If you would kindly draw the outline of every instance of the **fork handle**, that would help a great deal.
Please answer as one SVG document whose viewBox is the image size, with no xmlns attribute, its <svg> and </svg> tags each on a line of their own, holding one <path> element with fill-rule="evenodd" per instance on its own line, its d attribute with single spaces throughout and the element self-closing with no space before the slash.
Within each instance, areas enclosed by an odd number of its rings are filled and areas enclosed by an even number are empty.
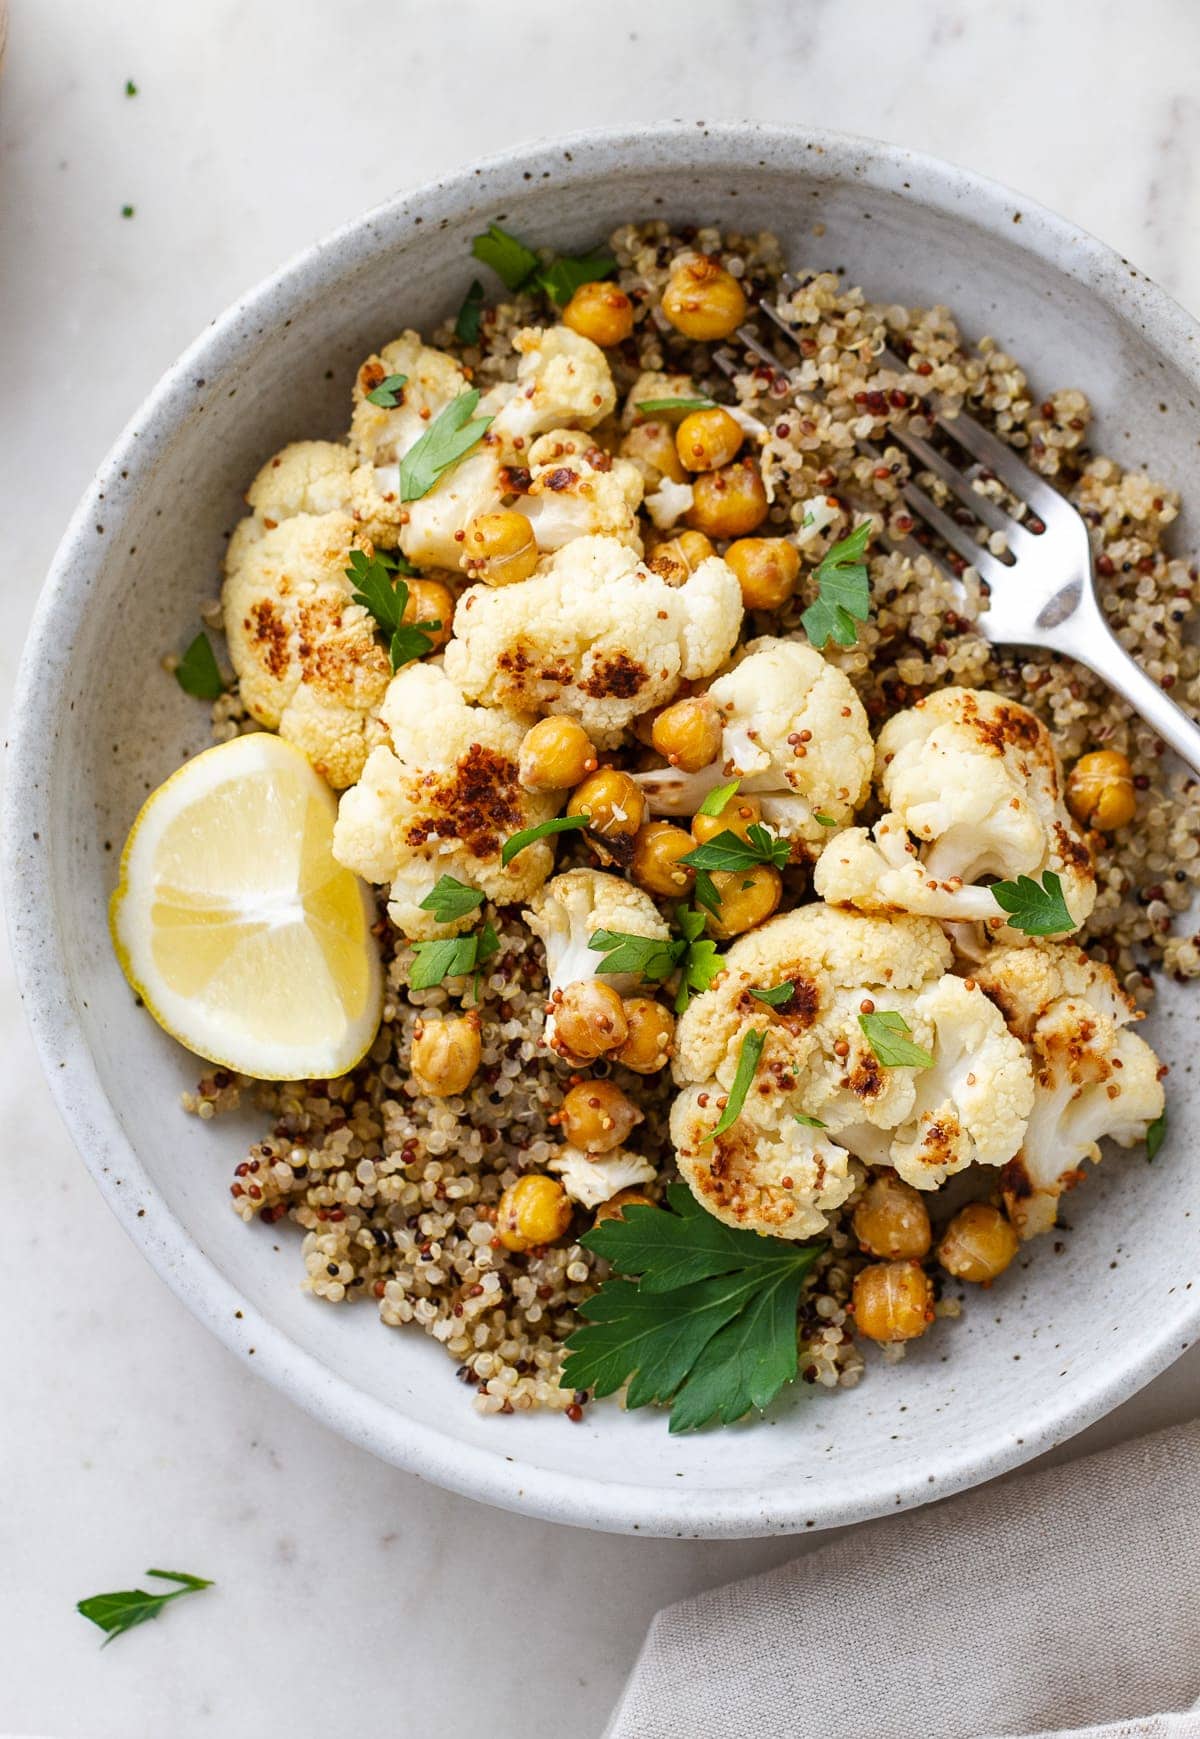
<svg viewBox="0 0 1200 1739">
<path fill-rule="evenodd" d="M 1146 674 L 1118 641 L 1101 614 L 1098 604 L 1093 604 L 1093 609 L 1086 611 L 1086 621 L 1073 621 L 1069 642 L 1057 648 L 1084 664 L 1116 690 L 1194 772 L 1200 774 L 1200 727 L 1171 700 L 1158 683 Z"/>
</svg>

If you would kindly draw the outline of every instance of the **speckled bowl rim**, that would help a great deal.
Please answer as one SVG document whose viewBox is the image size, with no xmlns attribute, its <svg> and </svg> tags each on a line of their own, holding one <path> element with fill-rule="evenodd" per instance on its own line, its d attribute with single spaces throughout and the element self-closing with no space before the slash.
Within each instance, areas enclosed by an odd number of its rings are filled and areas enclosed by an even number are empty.
<svg viewBox="0 0 1200 1739">
<path fill-rule="evenodd" d="M 73 631 L 92 581 L 93 527 L 102 498 L 110 517 L 138 490 L 155 452 L 193 410 L 193 379 L 225 367 L 250 345 L 241 334 L 286 317 L 290 301 L 334 285 L 379 249 L 439 218 L 458 219 L 478 204 L 482 184 L 498 209 L 546 170 L 560 181 L 584 178 L 611 162 L 734 171 L 790 158 L 811 168 L 814 153 L 865 188 L 906 195 L 932 210 L 1013 240 L 1014 208 L 1022 214 L 1018 246 L 1082 283 L 1121 322 L 1135 321 L 1200 389 L 1196 322 L 1106 245 L 1027 198 L 970 171 L 923 154 L 839 133 L 752 124 L 671 122 L 637 129 L 595 129 L 505 152 L 375 208 L 302 252 L 217 319 L 169 369 L 121 434 L 69 523 L 37 605 L 16 683 L 4 817 L 4 867 L 10 937 L 22 997 L 52 1094 L 81 1155 L 118 1220 L 176 1296 L 236 1354 L 319 1421 L 387 1461 L 451 1490 L 537 1517 L 603 1530 L 683 1537 L 749 1537 L 846 1524 L 944 1496 L 1004 1472 L 1071 1436 L 1132 1395 L 1173 1361 L 1200 1327 L 1200 1296 L 1159 1327 L 1151 1317 L 1121 1360 L 1090 1372 L 1091 1388 L 1068 1405 L 1057 1389 L 1032 1402 L 1017 1441 L 1010 1420 L 997 1418 L 991 1444 L 944 1445 L 937 1468 L 906 1483 L 886 1474 L 862 1478 L 846 1463 L 820 1488 L 790 1493 L 675 1491 L 547 1471 L 504 1453 L 470 1446 L 394 1411 L 344 1380 L 272 1325 L 225 1280 L 163 1201 L 119 1126 L 72 1008 L 72 992 L 49 882 L 19 843 L 51 832 L 54 722 L 65 700 Z"/>
</svg>

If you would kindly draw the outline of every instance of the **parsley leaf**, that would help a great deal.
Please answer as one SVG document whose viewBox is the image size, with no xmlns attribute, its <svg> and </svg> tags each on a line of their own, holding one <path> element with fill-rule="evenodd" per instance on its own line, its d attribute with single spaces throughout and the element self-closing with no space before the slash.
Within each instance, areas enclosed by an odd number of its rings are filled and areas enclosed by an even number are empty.
<svg viewBox="0 0 1200 1739">
<path fill-rule="evenodd" d="M 460 394 L 445 407 L 401 459 L 399 470 L 400 496 L 403 503 L 419 499 L 429 492 L 442 475 L 477 445 L 491 424 L 492 417 L 472 418 L 480 397 L 479 389 L 473 388 Z"/>
<path fill-rule="evenodd" d="M 424 621 L 407 625 L 403 621 L 410 590 L 398 571 L 403 558 L 392 558 L 377 554 L 369 557 L 359 549 L 351 552 L 345 573 L 356 585 L 351 598 L 369 611 L 388 638 L 390 663 L 393 671 L 429 652 L 434 644 L 429 634 L 441 628 L 441 621 Z"/>
<path fill-rule="evenodd" d="M 782 1006 L 789 1001 L 794 991 L 794 981 L 785 981 L 777 986 L 766 989 L 751 988 L 750 995 L 766 1005 L 774 1008 Z"/>
<path fill-rule="evenodd" d="M 581 814 L 571 814 L 557 817 L 520 831 L 507 839 L 502 846 L 501 855 L 502 866 L 506 866 L 523 850 L 535 841 L 565 831 L 586 827 L 589 818 Z"/>
<path fill-rule="evenodd" d="M 471 246 L 473 256 L 493 269 L 510 291 L 518 291 L 538 268 L 538 257 L 526 245 L 493 222 L 484 234 L 474 237 Z"/>
<path fill-rule="evenodd" d="M 824 1129 L 828 1126 L 822 1121 L 806 1113 L 793 1113 L 794 1120 L 804 1126 L 819 1129 Z"/>
<path fill-rule="evenodd" d="M 716 401 L 706 397 L 666 397 L 637 402 L 635 409 L 644 414 L 650 414 L 671 411 L 679 411 L 688 412 L 705 409 L 715 408 Z"/>
<path fill-rule="evenodd" d="M 431 650 L 433 643 L 430 635 L 441 628 L 441 620 L 428 620 L 409 625 L 405 625 L 396 630 L 389 641 L 389 656 L 392 670 L 397 671 L 405 664 L 422 657 Z"/>
<path fill-rule="evenodd" d="M 408 376 L 400 374 L 394 374 L 386 377 L 373 389 L 366 394 L 367 401 L 381 408 L 394 408 L 400 403 L 402 390 L 407 383 Z"/>
<path fill-rule="evenodd" d="M 560 256 L 548 267 L 537 273 L 537 283 L 557 306 L 564 307 L 581 285 L 608 278 L 616 269 L 616 260 L 603 249 L 598 249 L 579 257 Z"/>
<path fill-rule="evenodd" d="M 437 923 L 453 922 L 478 908 L 483 903 L 485 896 L 481 891 L 461 882 L 451 875 L 444 874 L 439 879 L 432 890 L 420 903 L 420 909 L 432 912 Z"/>
<path fill-rule="evenodd" d="M 588 941 L 589 949 L 602 953 L 604 957 L 598 970 L 604 973 L 634 973 L 654 982 L 662 982 L 671 974 L 687 952 L 687 940 L 667 940 L 608 930 L 601 928 L 592 933 Z"/>
<path fill-rule="evenodd" d="M 1051 935 L 1073 930 L 1074 922 L 1062 892 L 1061 878 L 1054 872 L 1046 871 L 1041 884 L 1026 875 L 1019 876 L 1016 881 L 999 882 L 992 884 L 991 890 L 999 905 L 1008 915 L 1008 922 L 1016 929 L 1031 937 Z"/>
<path fill-rule="evenodd" d="M 836 819 L 822 812 L 814 812 L 813 818 L 820 826 L 828 828 L 833 828 L 839 825 Z"/>
<path fill-rule="evenodd" d="M 1159 1115 L 1148 1127 L 1146 1134 L 1146 1156 L 1148 1161 L 1153 1161 L 1162 1147 L 1167 1131 L 1167 1113 L 1164 1105 L 1164 1109 Z"/>
<path fill-rule="evenodd" d="M 796 1317 L 800 1287 L 824 1245 L 800 1245 L 725 1226 L 703 1210 L 685 1186 L 677 1183 L 668 1188 L 669 1209 L 632 1204 L 621 1218 L 605 1222 L 584 1235 L 582 1242 L 624 1274 L 640 1275 L 639 1281 L 611 1278 L 579 1309 L 586 1322 L 568 1340 L 564 1381 L 605 1396 L 628 1381 L 626 1403 L 631 1409 L 656 1401 L 672 1404 L 671 1432 L 696 1428 L 714 1415 L 727 1424 L 755 1407 L 765 1407 L 797 1371 Z"/>
<path fill-rule="evenodd" d="M 475 994 L 478 999 L 478 969 L 499 951 L 500 939 L 490 920 L 485 922 L 479 932 L 457 937 L 414 943 L 415 959 L 409 975 L 410 989 L 424 989 L 439 984 L 446 978 L 476 973 Z"/>
<path fill-rule="evenodd" d="M 813 646 L 820 650 L 831 639 L 841 646 L 855 645 L 857 638 L 857 624 L 868 619 L 870 608 L 870 590 L 869 571 L 864 559 L 866 546 L 871 534 L 872 522 L 866 519 L 845 538 L 832 546 L 816 569 L 817 599 L 802 615 L 802 623 Z"/>
<path fill-rule="evenodd" d="M 128 78 L 125 83 L 124 92 L 127 98 L 135 97 L 138 93 L 138 88 L 134 80 Z"/>
<path fill-rule="evenodd" d="M 725 960 L 714 942 L 704 936 L 705 920 L 702 914 L 681 904 L 676 909 L 676 923 L 687 946 L 682 959 L 682 969 L 675 1001 L 675 1011 L 680 1014 L 687 1008 L 692 995 L 707 990 L 725 965 Z M 700 877 L 706 872 L 699 872 L 697 876 L 697 893 L 699 897 Z"/>
<path fill-rule="evenodd" d="M 711 818 L 719 817 L 730 799 L 737 792 L 741 779 L 735 779 L 725 785 L 719 786 L 708 793 L 699 805 L 696 813 Z"/>
<path fill-rule="evenodd" d="M 211 1581 L 184 1573 L 149 1568 L 145 1575 L 181 1584 L 169 1593 L 155 1593 L 140 1589 L 126 1590 L 96 1595 L 77 1602 L 76 1610 L 107 1633 L 103 1647 L 124 1632 L 159 1615 L 171 1600 L 213 1586 Z"/>
<path fill-rule="evenodd" d="M 484 303 L 484 290 L 480 281 L 476 278 L 471 284 L 457 315 L 455 325 L 455 334 L 459 341 L 468 345 L 474 345 L 479 339 Z"/>
<path fill-rule="evenodd" d="M 202 630 L 186 649 L 175 668 L 174 674 L 181 688 L 192 697 L 212 701 L 225 692 L 226 684 L 220 672 L 210 641 Z"/>
<path fill-rule="evenodd" d="M 713 1140 L 726 1132 L 737 1119 L 742 1110 L 757 1069 L 765 1041 L 765 1032 L 751 1029 L 743 1038 L 734 1080 L 719 1120 L 708 1136 L 704 1138 L 705 1142 Z"/>
<path fill-rule="evenodd" d="M 911 1038 L 911 1028 L 898 1011 L 888 1010 L 858 1015 L 859 1024 L 877 1060 L 883 1067 L 906 1067 L 927 1068 L 933 1066 L 934 1059 L 931 1053 L 916 1044 Z"/>
<path fill-rule="evenodd" d="M 695 847 L 678 861 L 698 871 L 727 871 L 743 869 L 755 864 L 769 864 L 781 869 L 787 866 L 790 856 L 790 842 L 779 837 L 759 823 L 751 823 L 745 840 L 730 830 L 724 830 L 711 840 Z"/>
</svg>

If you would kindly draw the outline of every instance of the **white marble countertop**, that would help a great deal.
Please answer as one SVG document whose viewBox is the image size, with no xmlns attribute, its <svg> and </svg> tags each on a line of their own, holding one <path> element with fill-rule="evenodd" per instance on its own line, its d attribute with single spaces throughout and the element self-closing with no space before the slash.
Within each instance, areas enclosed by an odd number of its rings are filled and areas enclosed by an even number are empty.
<svg viewBox="0 0 1200 1739">
<path fill-rule="evenodd" d="M 2 322 L 0 700 L 6 707 L 28 614 L 62 526 L 104 449 L 161 370 L 224 304 L 299 247 L 387 194 L 523 137 L 660 115 L 801 120 L 884 136 L 968 163 L 1044 200 L 1112 242 L 1186 304 L 1199 309 L 1200 11 L 1173 0 L 1062 0 L 1056 5 L 850 0 L 615 1 L 579 11 L 535 0 L 518 8 L 461 0 L 451 9 L 404 0 L 122 0 L 11 0 L 12 32 L 0 90 L 0 318 Z M 0 1729 L 78 1739 L 308 1737 L 402 1725 L 447 1739 L 487 1732 L 536 1739 L 598 1734 L 653 1610 L 690 1591 L 782 1561 L 814 1541 L 701 1544 L 594 1537 L 489 1511 L 389 1469 L 326 1433 L 236 1364 L 159 1283 L 110 1219 L 51 1108 L 9 983 L 0 984 L 0 1078 L 6 1134 L 0 1180 L 0 1266 L 9 1305 L 0 1320 Z M 164 1562 L 216 1578 L 220 1587 L 102 1653 L 72 1603 Z M 1065 1454 L 1195 1413 L 1200 1399 L 1200 1348 Z M 444 44 L 432 20 L 453 20 Z"/>
</svg>

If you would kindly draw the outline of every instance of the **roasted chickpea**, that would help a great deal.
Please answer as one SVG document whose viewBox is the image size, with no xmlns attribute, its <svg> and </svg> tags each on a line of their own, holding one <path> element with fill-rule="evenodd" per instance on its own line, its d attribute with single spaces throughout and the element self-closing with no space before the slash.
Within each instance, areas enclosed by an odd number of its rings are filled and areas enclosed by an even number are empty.
<svg viewBox="0 0 1200 1739">
<path fill-rule="evenodd" d="M 686 698 L 666 707 L 654 719 L 651 732 L 652 746 L 672 764 L 686 772 L 698 772 L 715 760 L 721 749 L 723 721 L 721 711 L 710 697 L 705 694 Z"/>
<path fill-rule="evenodd" d="M 648 565 L 673 585 L 682 585 L 701 562 L 716 553 L 711 540 L 699 531 L 684 530 L 675 537 L 658 542 L 650 556 Z"/>
<path fill-rule="evenodd" d="M 720 902 L 717 912 L 707 914 L 707 927 L 714 936 L 724 939 L 739 935 L 761 923 L 776 910 L 782 895 L 782 879 L 778 870 L 768 864 L 753 864 L 742 870 L 711 872 Z"/>
<path fill-rule="evenodd" d="M 738 280 L 711 256 L 694 255 L 675 267 L 663 295 L 662 304 L 663 313 L 674 327 L 688 338 L 706 342 L 728 337 L 745 318 L 747 307 L 746 297 Z"/>
<path fill-rule="evenodd" d="M 889 1169 L 874 1175 L 854 1209 L 853 1228 L 858 1241 L 868 1253 L 877 1257 L 921 1259 L 929 1252 L 932 1238 L 929 1214 L 919 1192 Z"/>
<path fill-rule="evenodd" d="M 623 1045 L 613 1053 L 613 1059 L 640 1074 L 654 1073 L 665 1065 L 672 1053 L 674 1036 L 674 1017 L 663 1004 L 648 996 L 637 996 L 624 999 L 624 1009 L 628 1026 L 628 1035 Z"/>
<path fill-rule="evenodd" d="M 407 581 L 408 597 L 402 619 L 404 624 L 411 625 L 421 622 L 436 622 L 441 625 L 435 630 L 427 630 L 434 651 L 444 645 L 450 638 L 455 607 L 453 595 L 444 583 L 422 578 L 414 578 Z"/>
<path fill-rule="evenodd" d="M 1103 750 L 1085 754 L 1073 767 L 1067 781 L 1066 801 L 1073 815 L 1083 825 L 1106 831 L 1126 826 L 1133 819 L 1136 809 L 1136 796 L 1129 760 L 1117 750 Z"/>
<path fill-rule="evenodd" d="M 509 1252 L 523 1252 L 534 1246 L 551 1243 L 566 1233 L 571 1220 L 572 1206 L 561 1183 L 545 1174 L 528 1173 L 520 1177 L 502 1193 L 498 1206 L 495 1224 L 498 1241 Z"/>
<path fill-rule="evenodd" d="M 523 737 L 518 756 L 519 781 L 527 790 L 544 791 L 570 789 L 579 783 L 598 766 L 596 752 L 584 728 L 574 719 L 561 715 L 542 718 Z"/>
<path fill-rule="evenodd" d="M 654 1206 L 651 1198 L 641 1191 L 632 1186 L 616 1193 L 606 1202 L 600 1204 L 595 1211 L 594 1224 L 600 1224 L 607 1220 L 624 1218 L 624 1208 L 636 1205 Z"/>
<path fill-rule="evenodd" d="M 612 347 L 625 341 L 632 334 L 634 323 L 634 308 L 630 298 L 613 283 L 593 280 L 578 287 L 562 312 L 562 323 L 578 334 L 603 347 Z"/>
<path fill-rule="evenodd" d="M 710 471 L 729 464 L 735 458 L 743 443 L 744 433 L 737 421 L 725 410 L 717 406 L 689 413 L 676 429 L 675 441 L 680 462 L 690 472 Z"/>
<path fill-rule="evenodd" d="M 938 1245 L 937 1258 L 942 1267 L 955 1278 L 986 1285 L 1003 1273 L 1017 1253 L 1019 1246 L 1018 1234 L 1000 1210 L 984 1202 L 972 1202 L 963 1207 L 949 1222 Z"/>
<path fill-rule="evenodd" d="M 725 559 L 738 578 L 745 608 L 755 610 L 773 609 L 785 602 L 794 592 L 800 568 L 800 558 L 795 546 L 784 538 L 742 538 L 732 543 L 725 553 Z"/>
<path fill-rule="evenodd" d="M 761 805 L 754 797 L 742 795 L 735 792 L 726 801 L 719 813 L 715 815 L 699 813 L 693 817 L 691 825 L 692 835 L 697 843 L 706 843 L 725 831 L 734 832 L 740 839 L 747 840 L 749 826 L 761 822 L 762 812 Z"/>
<path fill-rule="evenodd" d="M 757 462 L 748 458 L 720 469 L 698 474 L 693 483 L 693 505 L 685 515 L 688 525 L 716 538 L 740 538 L 754 531 L 766 517 L 768 510 L 766 492 Z"/>
<path fill-rule="evenodd" d="M 886 1343 L 906 1341 L 923 1335 L 933 1319 L 933 1291 L 929 1278 L 917 1262 L 897 1260 L 864 1267 L 855 1278 L 853 1288 L 854 1315 L 858 1331 L 867 1338 Z"/>
<path fill-rule="evenodd" d="M 694 879 L 694 873 L 689 866 L 681 865 L 679 859 L 696 847 L 693 836 L 680 827 L 662 820 L 645 823 L 635 835 L 630 871 L 634 881 L 651 893 L 663 897 L 679 897 L 686 894 Z"/>
<path fill-rule="evenodd" d="M 645 820 L 646 802 L 639 786 L 628 773 L 605 766 L 587 777 L 573 792 L 567 807 L 567 813 L 587 816 L 587 831 L 597 837 L 603 860 L 628 862 L 632 854 L 634 837 Z"/>
<path fill-rule="evenodd" d="M 669 424 L 661 420 L 653 419 L 636 425 L 624 436 L 620 445 L 620 453 L 637 465 L 642 474 L 648 493 L 656 488 L 664 477 L 675 483 L 682 483 L 687 479 L 676 448 L 674 434 Z"/>
<path fill-rule="evenodd" d="M 577 1084 L 566 1093 L 555 1120 L 567 1142 L 590 1153 L 604 1153 L 622 1144 L 635 1126 L 644 1120 L 644 1115 L 615 1083 L 609 1080 L 589 1080 Z"/>
<path fill-rule="evenodd" d="M 539 554 L 532 526 L 528 518 L 512 509 L 500 509 L 478 515 L 468 524 L 460 563 L 470 579 L 498 587 L 522 581 L 531 575 L 538 561 Z"/>
<path fill-rule="evenodd" d="M 410 1057 L 410 1065 L 414 1079 L 422 1092 L 439 1097 L 450 1097 L 464 1092 L 472 1080 L 479 1065 L 481 1053 L 480 1020 L 477 1012 L 470 1011 L 460 1016 L 419 1018 L 415 1025 Z"/>
<path fill-rule="evenodd" d="M 550 1006 L 554 1021 L 553 1049 L 568 1058 L 586 1063 L 623 1045 L 628 1035 L 628 1024 L 622 1000 L 613 988 L 597 978 L 573 982 L 553 995 Z"/>
</svg>

